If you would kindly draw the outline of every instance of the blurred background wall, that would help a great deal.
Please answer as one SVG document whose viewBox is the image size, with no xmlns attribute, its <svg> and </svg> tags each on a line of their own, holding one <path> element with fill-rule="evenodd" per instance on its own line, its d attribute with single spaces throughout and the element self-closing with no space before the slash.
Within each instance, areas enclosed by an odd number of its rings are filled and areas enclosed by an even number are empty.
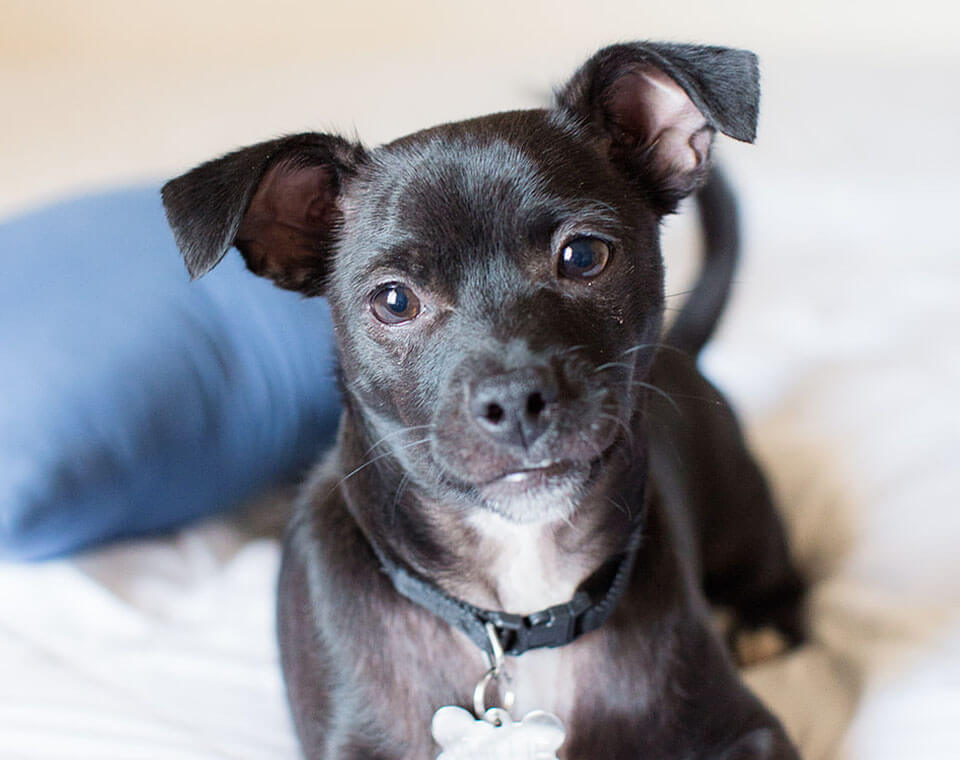
<svg viewBox="0 0 960 760">
<path fill-rule="evenodd" d="M 898 146 L 877 143 L 877 126 L 858 120 L 862 101 L 880 97 L 926 108 L 922 118 L 935 124 L 953 96 L 925 82 L 960 56 L 960 9 L 945 0 L 884 1 L 818 0 L 790 3 L 761 0 L 675 2 L 624 0 L 488 0 L 484 2 L 414 1 L 174 0 L 158 3 L 127 0 L 0 0 L 0 216 L 76 189 L 147 177 L 162 177 L 225 149 L 276 134 L 308 128 L 355 130 L 371 144 L 433 122 L 493 110 L 538 105 L 589 52 L 610 41 L 644 38 L 694 41 L 748 47 L 761 54 L 766 84 L 760 143 L 782 140 L 799 144 L 782 155 L 803 165 L 806 150 L 833 150 L 842 160 L 848 151 L 894 152 Z M 945 136 L 928 132 L 900 137 L 931 144 Z M 951 146 L 939 145 L 924 159 L 936 162 Z M 838 151 L 837 139 L 851 141 Z"/>
</svg>

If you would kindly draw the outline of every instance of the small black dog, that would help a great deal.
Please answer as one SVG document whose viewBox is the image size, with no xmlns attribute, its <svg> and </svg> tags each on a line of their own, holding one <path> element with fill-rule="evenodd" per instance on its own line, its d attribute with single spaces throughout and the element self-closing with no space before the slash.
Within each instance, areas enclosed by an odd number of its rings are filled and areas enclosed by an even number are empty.
<svg viewBox="0 0 960 760">
<path fill-rule="evenodd" d="M 745 50 L 639 42 L 602 49 L 559 91 L 554 109 L 502 113 L 427 129 L 371 151 L 335 136 L 311 133 L 269 141 L 204 164 L 164 187 L 166 211 L 192 276 L 205 274 L 235 244 L 252 270 L 289 289 L 329 298 L 336 330 L 344 405 L 338 445 L 307 485 L 288 535 L 280 581 L 279 632 L 288 693 L 304 753 L 312 759 L 419 760 L 436 756 L 430 720 L 440 705 L 485 706 L 484 652 L 493 659 L 492 686 L 515 693 L 518 711 L 549 709 L 567 724 L 562 759 L 798 758 L 779 723 L 746 689 L 709 618 L 708 602 L 734 609 L 740 631 L 774 625 L 793 644 L 801 639 L 802 581 L 793 566 L 765 482 L 746 448 L 732 411 L 694 364 L 725 303 L 738 243 L 732 199 L 709 157 L 715 131 L 752 142 L 758 105 L 757 59 Z M 704 271 L 680 316 L 661 342 L 665 298 L 659 221 L 697 188 L 707 241 Z"/>
</svg>

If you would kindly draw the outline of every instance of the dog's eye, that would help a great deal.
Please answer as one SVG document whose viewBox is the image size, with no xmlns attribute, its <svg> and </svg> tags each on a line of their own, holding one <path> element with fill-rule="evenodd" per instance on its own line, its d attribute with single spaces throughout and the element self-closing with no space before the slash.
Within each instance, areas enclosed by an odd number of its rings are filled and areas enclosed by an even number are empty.
<svg viewBox="0 0 960 760">
<path fill-rule="evenodd" d="M 572 279 L 588 279 L 600 274 L 607 265 L 610 255 L 610 248 L 604 241 L 593 237 L 580 237 L 569 241 L 561 251 L 558 266 L 559 272 L 562 276 Z"/>
<path fill-rule="evenodd" d="M 395 325 L 415 319 L 421 311 L 421 304 L 415 293 L 407 286 L 397 283 L 391 283 L 380 288 L 371 299 L 371 309 L 375 317 L 384 324 Z"/>
</svg>

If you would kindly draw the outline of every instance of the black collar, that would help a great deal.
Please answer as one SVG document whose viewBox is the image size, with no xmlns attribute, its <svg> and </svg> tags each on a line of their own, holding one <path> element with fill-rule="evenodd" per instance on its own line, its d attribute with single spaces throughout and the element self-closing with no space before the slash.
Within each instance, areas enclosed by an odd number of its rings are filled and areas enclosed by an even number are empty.
<svg viewBox="0 0 960 760">
<path fill-rule="evenodd" d="M 488 654 L 493 655 L 487 624 L 492 624 L 504 653 L 515 656 L 535 648 L 564 646 L 584 634 L 600 627 L 611 615 L 627 586 L 641 540 L 644 522 L 641 518 L 633 529 L 624 552 L 611 559 L 582 584 L 570 601 L 524 616 L 479 608 L 449 595 L 435 585 L 417 576 L 388 557 L 374 541 L 370 543 L 383 568 L 400 594 L 423 607 L 466 635 Z"/>
</svg>

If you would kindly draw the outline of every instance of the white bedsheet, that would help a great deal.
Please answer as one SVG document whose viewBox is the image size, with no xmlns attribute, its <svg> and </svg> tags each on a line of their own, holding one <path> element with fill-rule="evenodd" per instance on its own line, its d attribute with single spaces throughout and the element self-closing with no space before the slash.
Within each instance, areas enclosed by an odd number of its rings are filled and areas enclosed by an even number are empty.
<svg viewBox="0 0 960 760">
<path fill-rule="evenodd" d="M 0 578 L 0 758 L 128 760 L 154 758 L 215 759 L 291 758 L 297 755 L 285 706 L 273 632 L 273 594 L 279 554 L 276 540 L 248 538 L 233 521 L 214 520 L 167 539 L 121 544 L 74 561 L 55 562 L 33 567 L 3 567 Z"/>
<path fill-rule="evenodd" d="M 811 602 L 815 639 L 800 651 L 748 673 L 749 681 L 783 718 L 809 760 L 960 759 L 960 355 L 960 248 L 957 236 L 956 124 L 960 122 L 955 70 L 926 68 L 921 78 L 899 65 L 831 73 L 830 92 L 802 66 L 766 69 L 764 115 L 759 148 L 727 150 L 745 196 L 748 254 L 724 328 L 705 356 L 706 369 L 740 406 L 757 452 L 769 471 L 804 567 L 817 579 Z M 0 568 L 0 759 L 293 758 L 297 753 L 286 713 L 273 633 L 274 584 L 278 561 L 278 541 L 250 531 L 242 519 L 222 518 L 186 529 L 174 537 L 119 545 L 72 561 Z M 671 223 L 673 249 L 683 248 L 690 235 L 685 223 Z"/>
</svg>

